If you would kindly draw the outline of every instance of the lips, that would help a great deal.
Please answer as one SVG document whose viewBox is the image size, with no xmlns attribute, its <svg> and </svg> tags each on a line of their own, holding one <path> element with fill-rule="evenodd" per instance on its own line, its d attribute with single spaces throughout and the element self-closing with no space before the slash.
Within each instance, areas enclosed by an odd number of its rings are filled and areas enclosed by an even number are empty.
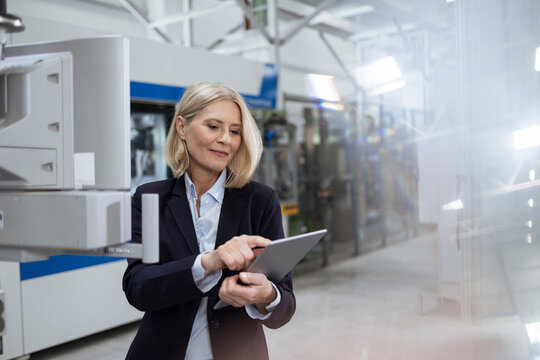
<svg viewBox="0 0 540 360">
<path fill-rule="evenodd" d="M 220 157 L 227 157 L 228 155 L 228 153 L 223 151 L 215 150 L 209 150 L 217 156 Z"/>
</svg>

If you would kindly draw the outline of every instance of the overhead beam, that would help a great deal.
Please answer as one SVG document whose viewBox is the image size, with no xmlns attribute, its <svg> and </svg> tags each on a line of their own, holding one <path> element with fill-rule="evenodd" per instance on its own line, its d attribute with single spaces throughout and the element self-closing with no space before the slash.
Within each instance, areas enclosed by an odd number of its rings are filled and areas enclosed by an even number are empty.
<svg viewBox="0 0 540 360">
<path fill-rule="evenodd" d="M 435 31 L 436 30 L 440 30 L 445 27 L 433 21 L 430 21 L 411 13 L 405 11 L 401 9 L 394 5 L 388 3 L 388 1 L 382 0 L 361 0 L 366 4 L 373 6 L 376 10 L 382 13 L 392 17 L 397 17 L 401 20 L 415 24 L 417 27 L 421 27 L 427 30 Z"/>
<path fill-rule="evenodd" d="M 129 0 L 118 0 L 137 20 L 142 23 L 145 27 L 150 28 L 150 20 Z M 152 28 L 154 32 L 166 42 L 169 43 L 173 43 L 173 41 L 163 32 L 159 29 L 155 28 Z"/>
<path fill-rule="evenodd" d="M 264 37 L 268 42 L 268 43 L 273 44 L 275 43 L 276 39 L 272 37 L 260 23 L 249 8 L 248 7 L 244 1 L 245 0 L 236 0 L 237 3 L 241 8 L 252 24 L 254 24 L 257 29 Z"/>
<path fill-rule="evenodd" d="M 325 12 L 316 17 L 311 23 L 312 24 L 327 23 L 325 22 L 337 21 L 341 22 L 347 17 L 358 16 L 372 13 L 376 10 L 372 6 L 368 5 L 357 5 L 355 6 L 348 7 L 330 12 Z"/>
<path fill-rule="evenodd" d="M 309 23 L 309 26 L 319 25 L 319 24 L 327 26 L 351 33 L 353 28 L 352 23 L 338 14 L 331 13 L 327 11 L 323 11 Z M 279 0 L 279 9 L 284 12 L 302 18 L 307 14 L 312 13 L 315 9 L 315 7 L 293 0 Z"/>
<path fill-rule="evenodd" d="M 188 20 L 202 16 L 233 6 L 236 2 L 233 0 L 222 2 L 218 5 L 212 7 L 199 10 L 185 11 L 179 14 L 170 15 L 163 18 L 159 20 L 154 21 L 149 24 L 150 27 L 153 28 L 174 23 Z"/>
<path fill-rule="evenodd" d="M 311 22 L 311 20 L 322 12 L 335 2 L 337 0 L 327 0 L 317 6 L 316 8 L 310 15 L 306 17 L 287 33 L 284 37 L 280 39 L 280 45 L 284 44 L 288 41 L 295 35 L 303 28 Z"/>
<path fill-rule="evenodd" d="M 354 34 L 347 39 L 354 42 L 362 42 L 366 41 L 375 40 L 383 36 L 392 36 L 396 34 L 400 31 L 405 32 L 409 32 L 413 31 L 418 30 L 418 27 L 412 24 L 405 24 L 400 26 L 400 30 L 394 26 L 381 28 Z"/>
<path fill-rule="evenodd" d="M 242 20 L 242 22 L 238 24 L 229 30 L 225 35 L 220 37 L 211 44 L 206 47 L 206 50 L 210 50 L 209 51 L 213 50 L 219 46 L 219 45 L 225 41 L 225 37 L 229 35 L 234 33 L 244 27 L 244 23 Z"/>
<path fill-rule="evenodd" d="M 322 40 L 327 47 L 330 52 L 339 65 L 346 76 L 350 81 L 353 85 L 356 91 L 360 90 L 359 84 L 358 86 L 356 79 L 351 75 L 343 62 L 337 53 L 333 48 L 322 32 L 319 32 L 319 35 Z"/>
</svg>

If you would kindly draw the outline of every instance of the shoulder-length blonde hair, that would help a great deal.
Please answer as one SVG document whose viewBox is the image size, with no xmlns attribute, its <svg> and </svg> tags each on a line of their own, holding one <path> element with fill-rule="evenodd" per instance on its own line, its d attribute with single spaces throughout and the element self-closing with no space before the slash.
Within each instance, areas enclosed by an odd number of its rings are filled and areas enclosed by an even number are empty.
<svg viewBox="0 0 540 360">
<path fill-rule="evenodd" d="M 208 105 L 217 101 L 225 100 L 236 103 L 240 110 L 242 119 L 241 143 L 239 148 L 228 166 L 228 174 L 225 187 L 241 188 L 251 181 L 253 177 L 261 156 L 263 147 L 259 130 L 242 96 L 229 86 L 214 82 L 197 82 L 186 89 L 180 101 L 176 106 L 175 114 L 168 133 L 164 152 L 166 160 L 173 173 L 174 177 L 178 178 L 186 172 L 189 165 L 189 156 L 186 145 L 177 133 L 176 126 L 176 119 L 181 115 L 187 124 Z"/>
</svg>

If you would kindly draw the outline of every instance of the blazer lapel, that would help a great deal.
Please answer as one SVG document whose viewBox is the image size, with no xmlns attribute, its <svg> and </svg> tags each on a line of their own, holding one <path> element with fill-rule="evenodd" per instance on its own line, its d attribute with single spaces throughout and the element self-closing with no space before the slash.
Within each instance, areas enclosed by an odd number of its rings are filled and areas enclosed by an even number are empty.
<svg viewBox="0 0 540 360">
<path fill-rule="evenodd" d="M 216 248 L 232 238 L 232 237 L 237 236 L 246 204 L 245 196 L 242 196 L 245 192 L 246 187 L 239 189 L 226 188 L 222 205 L 216 238 L 215 248 Z"/>
<path fill-rule="evenodd" d="M 199 254 L 199 249 L 196 237 L 196 235 L 192 219 L 191 212 L 185 190 L 185 183 L 183 175 L 177 180 L 172 192 L 172 197 L 167 203 L 179 228 L 183 239 L 193 254 Z"/>
</svg>

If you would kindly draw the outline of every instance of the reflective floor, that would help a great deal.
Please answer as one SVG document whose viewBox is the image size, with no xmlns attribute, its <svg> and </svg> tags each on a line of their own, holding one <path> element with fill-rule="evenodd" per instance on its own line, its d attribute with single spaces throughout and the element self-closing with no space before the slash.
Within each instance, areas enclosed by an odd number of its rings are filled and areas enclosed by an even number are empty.
<svg viewBox="0 0 540 360">
<path fill-rule="evenodd" d="M 526 331 L 518 315 L 514 313 L 488 317 L 482 320 L 468 322 L 462 319 L 460 305 L 456 300 L 443 299 L 438 303 L 435 296 L 430 296 L 437 281 L 437 233 L 427 233 L 412 239 L 399 241 L 382 249 L 295 277 L 295 290 L 298 305 L 296 314 L 289 324 L 278 330 L 266 330 L 271 359 L 432 359 L 532 359 Z M 31 359 L 81 359 L 123 359 L 137 328 L 136 323 L 34 354 Z"/>
</svg>

